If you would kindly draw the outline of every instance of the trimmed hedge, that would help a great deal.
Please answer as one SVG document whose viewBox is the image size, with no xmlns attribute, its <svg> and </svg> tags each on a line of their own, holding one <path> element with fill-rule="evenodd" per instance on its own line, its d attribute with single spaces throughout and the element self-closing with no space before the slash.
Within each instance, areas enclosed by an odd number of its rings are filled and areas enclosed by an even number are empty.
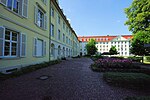
<svg viewBox="0 0 150 100">
<path fill-rule="evenodd" d="M 150 100 L 150 96 L 144 96 L 140 97 L 127 97 L 124 99 L 122 100 Z"/>
<path fill-rule="evenodd" d="M 106 82 L 111 84 L 114 85 L 126 87 L 131 87 L 146 88 L 150 88 L 150 76 L 142 73 L 128 73 L 114 72 L 108 72 L 103 74 L 103 78 Z"/>
<path fill-rule="evenodd" d="M 143 57 L 135 57 L 131 56 L 127 58 L 131 60 L 133 61 L 140 62 L 141 62 L 142 58 Z"/>
</svg>

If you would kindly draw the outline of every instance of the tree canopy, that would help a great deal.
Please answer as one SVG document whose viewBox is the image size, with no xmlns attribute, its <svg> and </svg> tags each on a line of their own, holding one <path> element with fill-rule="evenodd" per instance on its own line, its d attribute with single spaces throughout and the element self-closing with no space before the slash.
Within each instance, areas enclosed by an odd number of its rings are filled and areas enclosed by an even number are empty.
<svg viewBox="0 0 150 100">
<path fill-rule="evenodd" d="M 131 49 L 130 49 L 132 54 L 139 55 L 146 55 L 147 53 L 145 47 L 144 49 L 144 44 L 146 44 L 150 43 L 150 0 L 133 0 L 132 4 L 129 7 L 125 9 L 125 13 L 126 13 L 128 20 L 124 24 L 129 26 L 129 31 L 133 32 L 133 37 L 131 45 Z"/>
<path fill-rule="evenodd" d="M 118 54 L 117 50 L 115 46 L 112 46 L 109 51 L 110 55 L 113 55 Z"/>
<path fill-rule="evenodd" d="M 95 47 L 96 41 L 93 39 L 92 39 L 87 43 L 86 47 L 88 55 L 94 55 L 97 51 L 96 45 Z"/>
<path fill-rule="evenodd" d="M 150 29 L 150 0 L 133 0 L 132 4 L 127 8 L 126 7 L 125 12 L 126 14 L 128 19 L 125 23 L 125 25 L 128 25 L 129 27 L 129 31 L 132 31 L 134 34 L 138 32 L 139 31 L 149 31 Z"/>
<path fill-rule="evenodd" d="M 150 43 L 150 32 L 148 31 L 141 31 L 137 32 L 137 33 L 133 35 L 133 38 L 131 42 L 132 42 L 131 46 L 131 50 L 130 48 L 132 54 L 139 55 L 147 55 L 150 53 L 144 48 L 144 44 L 146 44 Z"/>
</svg>

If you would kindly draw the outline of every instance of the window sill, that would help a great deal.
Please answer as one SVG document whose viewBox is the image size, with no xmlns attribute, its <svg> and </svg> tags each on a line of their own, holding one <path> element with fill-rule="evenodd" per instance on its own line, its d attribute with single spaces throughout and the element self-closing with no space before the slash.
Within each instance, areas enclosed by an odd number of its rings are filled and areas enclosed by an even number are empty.
<svg viewBox="0 0 150 100">
<path fill-rule="evenodd" d="M 43 29 L 45 28 L 39 26 L 36 24 L 35 24 L 37 27 L 44 31 L 48 30 L 47 29 Z"/>
<path fill-rule="evenodd" d="M 0 60 L 17 60 L 22 58 L 20 57 L 2 57 L 4 58 L 0 58 Z"/>
<path fill-rule="evenodd" d="M 25 17 L 24 17 L 15 12 L 11 10 L 6 7 L 4 7 L 5 9 L 17 16 L 23 19 L 23 18 L 27 18 Z"/>
<path fill-rule="evenodd" d="M 46 56 L 33 56 L 36 58 L 44 58 Z"/>
</svg>

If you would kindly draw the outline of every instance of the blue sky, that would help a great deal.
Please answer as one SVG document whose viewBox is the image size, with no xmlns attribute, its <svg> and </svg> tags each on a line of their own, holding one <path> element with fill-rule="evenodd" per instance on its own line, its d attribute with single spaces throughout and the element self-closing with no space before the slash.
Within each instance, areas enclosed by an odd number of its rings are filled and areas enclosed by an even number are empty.
<svg viewBox="0 0 150 100">
<path fill-rule="evenodd" d="M 128 31 L 128 26 L 125 26 L 124 24 L 126 20 L 127 20 L 126 15 L 124 12 L 124 8 L 126 8 L 130 6 L 132 2 L 132 0 L 59 0 L 60 7 L 63 8 L 64 13 L 70 21 L 71 25 L 75 31 L 78 36 L 89 36 L 100 35 L 131 35 L 131 32 Z"/>
</svg>

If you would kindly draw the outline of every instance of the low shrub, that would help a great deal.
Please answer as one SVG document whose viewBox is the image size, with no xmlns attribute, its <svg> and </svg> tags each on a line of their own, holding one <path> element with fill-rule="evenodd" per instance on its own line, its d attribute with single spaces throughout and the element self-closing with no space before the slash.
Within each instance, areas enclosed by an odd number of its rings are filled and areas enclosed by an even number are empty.
<svg viewBox="0 0 150 100">
<path fill-rule="evenodd" d="M 133 61 L 140 62 L 141 62 L 142 58 L 143 57 L 137 57 L 131 56 L 127 58 L 131 60 Z"/>
<path fill-rule="evenodd" d="M 127 73 L 113 72 L 108 72 L 103 74 L 103 79 L 107 82 L 113 85 L 121 86 L 126 87 L 130 87 L 135 88 L 133 87 L 138 88 L 150 88 L 149 83 L 150 85 L 150 76 L 142 73 Z"/>
<path fill-rule="evenodd" d="M 150 62 L 150 56 L 145 56 L 144 59 L 144 61 L 149 62 Z"/>
<path fill-rule="evenodd" d="M 121 59 L 121 60 L 125 58 L 121 56 L 112 56 L 111 58 Z"/>
<path fill-rule="evenodd" d="M 143 96 L 139 97 L 127 97 L 124 99 L 122 100 L 150 100 L 150 96 Z"/>
<path fill-rule="evenodd" d="M 101 59 L 105 58 L 101 55 L 93 55 L 95 56 L 91 56 L 91 58 L 94 62 L 95 61 L 101 58 Z"/>
</svg>

